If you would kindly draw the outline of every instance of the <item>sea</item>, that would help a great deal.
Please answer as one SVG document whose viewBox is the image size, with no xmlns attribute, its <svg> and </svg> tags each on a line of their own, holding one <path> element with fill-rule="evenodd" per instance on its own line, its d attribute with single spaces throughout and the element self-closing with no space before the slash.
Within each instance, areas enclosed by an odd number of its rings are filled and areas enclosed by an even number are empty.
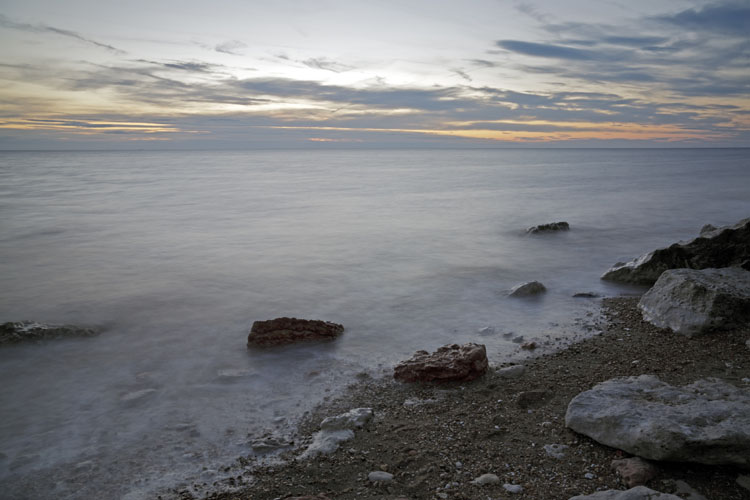
<svg viewBox="0 0 750 500">
<path fill-rule="evenodd" d="M 252 479 L 252 466 L 237 464 L 238 457 L 272 460 L 258 440 L 281 443 L 295 440 L 295 425 L 315 406 L 338 396 L 348 384 L 390 376 L 394 365 L 420 349 L 431 351 L 445 344 L 475 342 L 486 345 L 491 365 L 525 358 L 520 341 L 537 341 L 540 353 L 598 331 L 600 298 L 572 297 L 582 291 L 602 297 L 641 293 L 644 289 L 601 281 L 599 276 L 614 264 L 698 234 L 703 224 L 728 225 L 750 216 L 750 149 L 459 149 L 451 150 L 57 151 L 0 153 L 0 322 L 25 320 L 92 327 L 102 332 L 94 337 L 0 347 L 0 496 L 13 499 L 166 498 L 177 488 L 203 493 L 229 485 L 228 475 Z M 283 316 L 343 323 L 346 332 L 334 342 L 249 351 L 245 344 L 251 323 Z M 508 297 L 511 287 L 534 279 L 543 283 L 548 291 L 534 298 Z M 528 226 L 566 220 L 571 230 L 547 234 L 526 234 Z"/>
</svg>

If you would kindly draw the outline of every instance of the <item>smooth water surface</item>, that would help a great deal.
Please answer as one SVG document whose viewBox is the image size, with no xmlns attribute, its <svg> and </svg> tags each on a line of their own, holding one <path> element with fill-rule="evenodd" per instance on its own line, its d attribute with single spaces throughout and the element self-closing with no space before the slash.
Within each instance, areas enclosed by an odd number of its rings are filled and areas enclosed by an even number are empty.
<svg viewBox="0 0 750 500">
<path fill-rule="evenodd" d="M 517 335 L 540 339 L 581 335 L 596 301 L 571 298 L 574 293 L 585 291 L 606 295 L 640 291 L 601 282 L 598 277 L 614 263 L 698 234 L 702 224 L 726 225 L 750 215 L 750 150 L 535 150 L 152 152 L 4 152 L 0 161 L 0 321 L 31 320 L 99 326 L 100 337 L 0 348 L 0 480 L 16 498 L 146 498 L 162 488 L 216 477 L 211 471 L 252 452 L 249 443 L 264 431 L 286 433 L 303 412 L 352 381 L 357 373 L 388 374 L 394 363 L 420 349 L 432 350 L 446 343 L 484 342 L 494 363 L 518 353 Z M 322 319 L 344 323 L 347 332 L 337 341 L 253 352 L 244 347 L 251 322 L 280 316 Z M 541 280 L 549 290 L 541 298 L 508 299 L 509 288 L 526 280 Z M 527 226 L 562 220 L 570 222 L 571 232 L 526 236 Z"/>
</svg>

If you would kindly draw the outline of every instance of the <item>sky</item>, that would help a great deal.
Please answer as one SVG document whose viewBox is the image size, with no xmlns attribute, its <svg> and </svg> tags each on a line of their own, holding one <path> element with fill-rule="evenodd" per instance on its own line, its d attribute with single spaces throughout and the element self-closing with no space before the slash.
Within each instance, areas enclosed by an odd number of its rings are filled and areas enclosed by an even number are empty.
<svg viewBox="0 0 750 500">
<path fill-rule="evenodd" d="M 126 149 L 382 147 L 750 147 L 750 0 L 714 2 L 695 0 L 277 0 L 126 0 L 0 0 L 0 149 Z"/>
</svg>

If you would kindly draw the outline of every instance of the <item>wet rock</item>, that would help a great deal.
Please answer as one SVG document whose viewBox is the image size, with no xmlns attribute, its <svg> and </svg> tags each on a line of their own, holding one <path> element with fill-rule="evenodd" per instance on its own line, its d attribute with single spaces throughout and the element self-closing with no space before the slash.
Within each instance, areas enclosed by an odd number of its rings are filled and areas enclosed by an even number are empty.
<svg viewBox="0 0 750 500">
<path fill-rule="evenodd" d="M 626 458 L 628 459 L 613 460 L 611 465 L 613 470 L 622 478 L 624 483 L 630 488 L 641 485 L 645 485 L 657 475 L 657 469 L 652 464 L 638 457 Z"/>
<path fill-rule="evenodd" d="M 563 221 L 559 222 L 556 222 L 538 225 L 529 228 L 525 231 L 530 234 L 543 233 L 553 232 L 560 231 L 568 231 L 570 228 L 569 223 Z"/>
<path fill-rule="evenodd" d="M 389 482 L 393 480 L 394 475 L 384 471 L 373 471 L 368 474 L 368 480 L 374 483 L 383 482 Z"/>
<path fill-rule="evenodd" d="M 300 459 L 305 459 L 334 452 L 342 442 L 352 439 L 354 436 L 354 430 L 362 427 L 372 418 L 373 414 L 372 409 L 368 408 L 356 408 L 346 413 L 332 417 L 328 417 L 321 422 L 321 430 L 313 436 L 313 441 L 304 452 L 300 455 Z"/>
<path fill-rule="evenodd" d="M 394 370 L 394 379 L 404 382 L 457 381 L 469 381 L 480 377 L 487 371 L 488 363 L 485 346 L 473 343 L 469 343 L 462 345 L 453 344 L 441 347 L 432 354 L 425 351 L 417 351 L 411 359 L 399 363 Z"/>
<path fill-rule="evenodd" d="M 625 491 L 617 490 L 610 490 L 597 492 L 590 495 L 584 495 L 572 497 L 568 500 L 684 500 L 679 497 L 669 494 L 659 492 L 643 486 L 638 486 Z"/>
<path fill-rule="evenodd" d="M 535 295 L 542 293 L 546 291 L 546 287 L 541 283 L 537 281 L 533 281 L 529 282 L 523 283 L 512 288 L 509 293 L 509 297 L 523 297 Z"/>
<path fill-rule="evenodd" d="M 480 486 L 494 484 L 499 484 L 500 480 L 498 476 L 490 473 L 485 473 L 487 474 L 483 474 L 471 481 L 471 485 L 472 484 Z"/>
<path fill-rule="evenodd" d="M 267 347 L 307 341 L 318 341 L 333 340 L 345 330 L 341 324 L 318 320 L 311 320 L 283 317 L 265 321 L 255 321 L 248 336 L 247 347 Z"/>
<path fill-rule="evenodd" d="M 547 455 L 557 459 L 564 459 L 566 451 L 569 447 L 567 445 L 559 444 L 549 444 L 542 446 Z"/>
<path fill-rule="evenodd" d="M 595 298 L 599 297 L 599 294 L 592 292 L 578 292 L 573 295 L 574 298 Z"/>
<path fill-rule="evenodd" d="M 523 375 L 526 369 L 524 365 L 515 365 L 508 367 L 499 369 L 496 371 L 497 375 L 501 378 L 509 379 L 513 379 L 518 378 Z"/>
<path fill-rule="evenodd" d="M 636 377 L 617 378 L 598 384 L 592 389 L 579 394 L 569 403 L 564 422 L 568 427 L 601 443 L 647 459 L 699 463 L 715 465 L 724 464 L 748 467 L 750 463 L 750 390 L 739 388 L 717 379 L 701 380 L 683 387 L 675 387 L 661 381 L 653 375 L 644 375 Z"/>
<path fill-rule="evenodd" d="M 530 342 L 525 342 L 520 345 L 521 349 L 528 350 L 533 350 L 537 348 L 538 347 L 536 342 L 534 341 L 528 341 Z"/>
<path fill-rule="evenodd" d="M 24 342 L 37 342 L 45 340 L 79 337 L 90 337 L 98 335 L 99 331 L 89 328 L 81 327 L 73 325 L 52 325 L 29 321 L 21 321 L 19 322 L 7 322 L 0 325 L 0 345 L 13 344 Z"/>
<path fill-rule="evenodd" d="M 616 264 L 602 276 L 602 279 L 627 283 L 650 285 L 656 282 L 660 275 L 668 269 L 689 268 L 695 269 L 718 268 L 734 266 L 750 268 L 750 218 L 746 218 L 734 225 L 724 227 L 703 233 L 697 238 L 685 243 L 676 243 L 668 247 L 655 250 L 629 262 Z"/>
<path fill-rule="evenodd" d="M 690 269 L 678 269 L 665 271 L 650 290 L 643 295 L 638 304 L 644 319 L 658 327 L 667 328 L 689 337 L 712 330 L 747 325 L 750 321 L 750 272 L 740 268 L 694 270 Z"/>
</svg>

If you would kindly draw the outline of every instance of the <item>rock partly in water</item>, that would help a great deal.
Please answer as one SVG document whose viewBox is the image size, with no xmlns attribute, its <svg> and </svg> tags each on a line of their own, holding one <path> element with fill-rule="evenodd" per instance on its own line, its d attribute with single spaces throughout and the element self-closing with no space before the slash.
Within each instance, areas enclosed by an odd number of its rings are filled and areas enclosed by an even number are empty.
<svg viewBox="0 0 750 500">
<path fill-rule="evenodd" d="M 568 222 L 560 221 L 562 222 L 556 222 L 532 226 L 525 231 L 530 234 L 543 233 L 549 232 L 564 231 L 568 231 L 570 227 Z"/>
<path fill-rule="evenodd" d="M 78 337 L 91 337 L 99 334 L 98 330 L 72 325 L 51 325 L 30 321 L 21 321 L 19 322 L 7 322 L 0 325 L 0 345 L 21 343 L 22 342 L 37 342 L 45 340 Z"/>
<path fill-rule="evenodd" d="M 638 304 L 645 320 L 661 328 L 669 328 L 688 337 L 713 330 L 750 324 L 750 272 L 741 268 L 700 269 L 678 269 L 665 271 L 650 290 L 643 295 Z"/>
<path fill-rule="evenodd" d="M 674 495 L 659 492 L 643 486 L 638 486 L 625 491 L 617 490 L 609 490 L 597 492 L 592 494 L 572 497 L 568 500 L 684 500 L 679 497 Z"/>
<path fill-rule="evenodd" d="M 546 287 L 542 283 L 538 281 L 532 281 L 530 282 L 522 283 L 512 288 L 509 293 L 509 296 L 514 297 L 523 297 L 535 295 L 539 294 L 546 291 Z"/>
<path fill-rule="evenodd" d="M 645 485 L 656 476 L 657 470 L 655 466 L 649 462 L 639 457 L 633 457 L 624 459 L 612 461 L 612 468 L 622 479 L 626 486 L 630 488 L 641 485 Z"/>
<path fill-rule="evenodd" d="M 318 341 L 333 340 L 345 330 L 341 324 L 318 320 L 311 320 L 283 317 L 265 321 L 255 321 L 248 336 L 247 347 L 267 347 L 307 341 Z"/>
<path fill-rule="evenodd" d="M 305 459 L 314 457 L 320 455 L 326 455 L 335 451 L 342 442 L 352 439 L 354 436 L 354 430 L 362 427 L 372 418 L 373 412 L 371 408 L 355 408 L 346 413 L 337 416 L 325 418 L 321 423 L 321 430 L 313 436 L 313 441 L 304 452 L 300 455 L 299 459 Z"/>
<path fill-rule="evenodd" d="M 456 344 L 443 346 L 431 354 L 426 351 L 417 351 L 411 359 L 402 362 L 394 368 L 394 379 L 402 382 L 459 381 L 469 381 L 480 377 L 487 371 L 488 363 L 485 346 L 473 343 L 468 343 L 463 345 Z"/>
<path fill-rule="evenodd" d="M 718 268 L 736 266 L 750 270 L 750 217 L 731 226 L 727 226 L 702 233 L 699 237 L 687 242 L 676 243 L 668 247 L 655 250 L 629 262 L 616 264 L 602 276 L 602 279 L 620 282 L 647 285 L 655 283 L 661 274 L 668 269 L 690 268 L 695 269 Z"/>
<path fill-rule="evenodd" d="M 598 384 L 592 389 L 579 394 L 569 403 L 564 422 L 568 427 L 601 443 L 647 459 L 699 463 L 714 465 L 720 464 L 750 466 L 750 390 L 739 388 L 717 379 L 701 380 L 683 387 L 675 387 L 661 381 L 653 375 L 644 375 L 636 377 L 617 378 Z"/>
</svg>

